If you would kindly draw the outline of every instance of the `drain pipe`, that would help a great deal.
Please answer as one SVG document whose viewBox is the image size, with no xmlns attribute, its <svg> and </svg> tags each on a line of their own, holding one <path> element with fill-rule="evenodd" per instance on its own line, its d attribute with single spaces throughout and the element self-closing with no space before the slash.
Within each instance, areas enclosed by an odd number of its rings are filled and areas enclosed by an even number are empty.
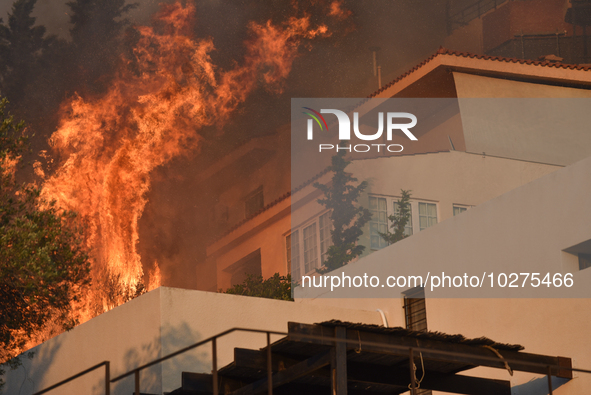
<svg viewBox="0 0 591 395">
<path fill-rule="evenodd" d="M 385 328 L 389 328 L 389 327 L 385 314 L 382 309 L 378 309 L 375 311 L 379 312 L 382 320 L 383 325 Z"/>
</svg>

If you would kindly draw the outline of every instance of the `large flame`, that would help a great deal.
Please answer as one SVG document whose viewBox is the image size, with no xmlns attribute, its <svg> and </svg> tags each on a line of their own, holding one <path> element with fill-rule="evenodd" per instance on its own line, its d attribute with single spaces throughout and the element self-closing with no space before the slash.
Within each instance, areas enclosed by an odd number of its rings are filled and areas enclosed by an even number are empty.
<svg viewBox="0 0 591 395">
<path fill-rule="evenodd" d="M 175 157 L 198 149 L 200 141 L 198 130 L 205 125 L 220 124 L 263 80 L 272 91 L 281 91 L 282 83 L 289 74 L 302 40 L 329 34 L 326 25 L 312 26 L 308 16 L 290 18 L 280 26 L 269 21 L 264 24 L 251 23 L 249 27 L 251 39 L 247 43 L 246 55 L 240 65 L 228 71 L 219 70 L 212 62 L 209 54 L 215 49 L 211 39 L 196 40 L 191 33 L 195 17 L 195 7 L 190 3 L 184 6 L 177 2 L 163 7 L 155 17 L 152 27 L 138 27 L 139 40 L 134 49 L 134 61 L 122 68 L 109 90 L 99 98 L 87 99 L 76 97 L 65 105 L 58 129 L 49 141 L 61 160 L 59 170 L 45 182 L 42 194 L 46 199 L 55 200 L 60 207 L 78 212 L 84 222 L 85 232 L 84 237 L 93 257 L 93 289 L 87 305 L 95 309 L 82 320 L 122 303 L 143 289 L 143 267 L 137 250 L 138 238 L 138 222 L 146 204 L 146 194 L 151 186 L 151 172 Z M 160 273 L 157 266 L 148 282 L 152 288 L 158 286 Z"/>
</svg>

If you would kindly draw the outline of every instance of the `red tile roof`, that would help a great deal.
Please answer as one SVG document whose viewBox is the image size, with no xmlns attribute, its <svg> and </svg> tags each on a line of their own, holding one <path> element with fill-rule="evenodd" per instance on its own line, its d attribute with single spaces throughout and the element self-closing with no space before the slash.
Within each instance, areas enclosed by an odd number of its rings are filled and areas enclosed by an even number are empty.
<svg viewBox="0 0 591 395">
<path fill-rule="evenodd" d="M 590 71 L 591 67 L 579 65 L 567 64 L 545 60 L 530 60 L 497 56 L 481 55 L 468 52 L 454 51 L 441 47 L 438 51 L 426 59 L 375 92 L 368 96 L 368 98 L 374 97 L 430 62 L 439 55 L 448 55 L 466 58 L 479 59 L 509 63 L 524 64 L 535 66 L 553 67 L 563 69 Z"/>
</svg>

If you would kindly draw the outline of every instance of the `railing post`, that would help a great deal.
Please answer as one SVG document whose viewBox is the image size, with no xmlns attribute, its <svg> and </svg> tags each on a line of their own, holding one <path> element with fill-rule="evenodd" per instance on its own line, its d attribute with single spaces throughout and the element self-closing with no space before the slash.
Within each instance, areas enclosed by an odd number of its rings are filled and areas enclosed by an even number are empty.
<svg viewBox="0 0 591 395">
<path fill-rule="evenodd" d="M 106 395 L 110 395 L 110 363 L 111 362 L 107 361 L 105 363 L 105 393 Z"/>
<path fill-rule="evenodd" d="M 135 390 L 134 394 L 136 395 L 140 395 L 140 372 L 137 368 L 134 372 L 135 384 Z"/>
<path fill-rule="evenodd" d="M 212 363 L 213 385 L 213 393 L 214 395 L 218 395 L 219 392 L 218 387 L 218 381 L 217 360 L 217 338 L 213 338 L 212 341 Z"/>
<path fill-rule="evenodd" d="M 270 332 L 267 332 L 267 373 L 268 379 L 267 377 L 268 385 L 268 394 L 271 395 L 273 394 L 273 384 L 272 359 L 270 335 Z"/>
<path fill-rule="evenodd" d="M 410 377 L 411 381 L 410 388 L 410 395 L 416 395 L 416 378 L 414 368 L 414 359 L 413 350 L 414 349 L 410 348 L 409 355 L 409 361 Z"/>
</svg>

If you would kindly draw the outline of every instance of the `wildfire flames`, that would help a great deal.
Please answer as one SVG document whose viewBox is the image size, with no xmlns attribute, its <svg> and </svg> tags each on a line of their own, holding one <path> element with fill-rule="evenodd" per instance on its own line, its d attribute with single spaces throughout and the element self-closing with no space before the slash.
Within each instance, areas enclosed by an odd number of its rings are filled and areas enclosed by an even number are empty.
<svg viewBox="0 0 591 395">
<path fill-rule="evenodd" d="M 162 7 L 151 26 L 138 27 L 139 39 L 134 48 L 134 62 L 123 65 L 108 91 L 100 97 L 92 99 L 76 97 L 64 105 L 58 129 L 51 137 L 50 144 L 61 160 L 58 170 L 45 181 L 42 193 L 47 200 L 56 200 L 58 206 L 78 212 L 85 228 L 84 239 L 91 253 L 93 286 L 81 317 L 82 321 L 122 303 L 142 290 L 146 282 L 150 288 L 159 286 L 160 278 L 158 267 L 145 278 L 138 250 L 138 223 L 147 202 L 146 195 L 151 186 L 151 171 L 176 157 L 200 149 L 199 129 L 205 125 L 222 124 L 236 108 L 263 81 L 271 91 L 280 92 L 303 40 L 330 34 L 326 25 L 312 25 L 308 16 L 290 18 L 284 23 L 249 23 L 250 38 L 246 43 L 246 54 L 240 65 L 230 70 L 221 70 L 213 64 L 210 55 L 215 49 L 212 39 L 195 39 L 191 32 L 195 19 L 195 7 L 190 3 L 184 6 L 177 2 Z M 331 11 L 340 18 L 344 13 L 336 1 Z"/>
</svg>

